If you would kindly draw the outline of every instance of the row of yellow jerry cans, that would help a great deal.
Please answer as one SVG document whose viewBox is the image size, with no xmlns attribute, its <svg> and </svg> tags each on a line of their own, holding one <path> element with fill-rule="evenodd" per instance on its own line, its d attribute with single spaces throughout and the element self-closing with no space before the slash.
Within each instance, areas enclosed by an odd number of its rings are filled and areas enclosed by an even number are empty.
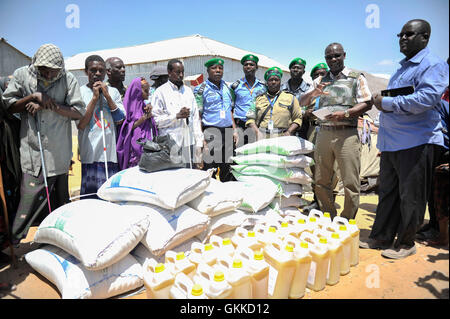
<svg viewBox="0 0 450 319">
<path fill-rule="evenodd" d="M 358 253 L 359 231 L 354 220 L 349 221 L 336 216 L 333 221 L 327 221 L 327 213 L 322 216 L 306 216 L 301 213 L 297 216 L 288 216 L 278 221 L 272 220 L 256 225 L 251 231 L 238 226 L 230 239 L 212 235 L 208 244 L 193 243 L 187 257 L 184 253 L 166 252 L 164 264 L 159 264 L 153 259 L 149 259 L 144 266 L 144 280 L 148 298 L 160 299 L 213 298 L 261 299 L 268 298 L 301 298 L 305 292 L 305 286 L 317 292 L 325 288 L 325 284 L 334 285 L 338 283 L 340 276 L 348 274 L 351 266 L 357 266 L 359 257 Z"/>
</svg>

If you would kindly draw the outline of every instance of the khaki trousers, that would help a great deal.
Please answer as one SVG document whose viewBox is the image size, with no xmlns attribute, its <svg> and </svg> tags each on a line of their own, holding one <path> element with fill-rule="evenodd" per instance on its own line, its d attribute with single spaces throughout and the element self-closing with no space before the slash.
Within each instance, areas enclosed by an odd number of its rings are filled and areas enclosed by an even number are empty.
<svg viewBox="0 0 450 319">
<path fill-rule="evenodd" d="M 331 130 L 320 128 L 317 134 L 316 141 L 316 147 L 314 155 L 315 165 L 315 193 L 322 211 L 330 213 L 332 217 L 336 216 L 337 212 L 334 205 L 333 194 L 333 177 L 335 173 L 333 168 L 336 160 L 338 165 L 345 195 L 344 206 L 341 216 L 350 219 L 355 218 L 359 206 L 360 188 L 360 162 L 361 146 L 356 126 L 343 129 Z"/>
</svg>

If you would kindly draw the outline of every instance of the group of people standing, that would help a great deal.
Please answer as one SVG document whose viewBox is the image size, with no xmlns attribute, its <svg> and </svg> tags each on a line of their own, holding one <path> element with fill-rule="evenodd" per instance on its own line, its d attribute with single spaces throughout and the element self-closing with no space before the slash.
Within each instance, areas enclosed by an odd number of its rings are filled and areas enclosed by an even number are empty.
<svg viewBox="0 0 450 319">
<path fill-rule="evenodd" d="M 372 96 L 364 75 L 345 67 L 346 52 L 340 43 L 331 43 L 325 49 L 325 62 L 318 63 L 311 69 L 312 85 L 303 80 L 306 64 L 303 58 L 294 58 L 289 65 L 291 79 L 282 84 L 283 71 L 277 67 L 268 68 L 263 81 L 255 77 L 259 60 L 256 55 L 248 54 L 241 58 L 244 76 L 232 84 L 223 81 L 224 60 L 218 57 L 208 60 L 205 65 L 208 78 L 193 90 L 184 84 L 184 66 L 182 61 L 175 59 L 168 61 L 167 68 L 157 66 L 150 75 L 152 87 L 145 78 L 134 78 L 128 86 L 124 86 L 125 66 L 120 58 L 115 57 L 105 60 L 96 54 L 85 59 L 85 71 L 89 83 L 80 87 L 74 76 L 65 70 L 63 56 L 59 48 L 51 44 L 41 45 L 30 64 L 15 71 L 12 79 L 1 100 L 9 114 L 20 113 L 20 158 L 22 171 L 21 198 L 12 226 L 12 241 L 17 243 L 26 236 L 29 227 L 46 208 L 50 211 L 68 202 L 68 171 L 72 156 L 71 120 L 76 121 L 82 174 L 80 196 L 84 198 L 95 197 L 98 188 L 111 176 L 121 170 L 138 165 L 142 152 L 142 141 L 150 140 L 159 135 L 169 135 L 179 147 L 185 166 L 200 169 L 218 168 L 218 178 L 223 182 L 233 180 L 230 168 L 230 158 L 237 146 L 265 138 L 295 134 L 315 144 L 313 175 L 315 200 L 307 209 L 318 208 L 336 217 L 333 192 L 337 180 L 335 166 L 337 162 L 344 189 L 345 201 L 341 216 L 350 219 L 355 218 L 359 205 L 361 144 L 357 129 L 358 119 L 374 105 L 381 111 L 378 144 L 381 153 L 380 198 L 370 242 L 360 244 L 364 248 L 384 248 L 384 257 L 401 258 L 414 253 L 414 236 L 423 219 L 432 181 L 434 148 L 445 147 L 440 118 L 436 107 L 448 83 L 448 65 L 426 49 L 431 29 L 425 20 L 412 20 L 405 25 L 400 34 L 400 50 L 406 57 L 399 70 L 390 80 L 388 89 L 412 85 L 416 89 L 411 95 L 391 97 Z M 312 112 L 326 106 L 332 113 L 321 119 L 315 117 Z"/>
</svg>

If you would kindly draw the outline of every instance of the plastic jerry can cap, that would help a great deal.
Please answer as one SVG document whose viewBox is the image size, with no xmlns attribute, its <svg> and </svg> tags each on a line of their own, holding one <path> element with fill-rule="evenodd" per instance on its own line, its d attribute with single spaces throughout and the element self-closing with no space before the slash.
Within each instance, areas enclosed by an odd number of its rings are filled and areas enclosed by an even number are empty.
<svg viewBox="0 0 450 319">
<path fill-rule="evenodd" d="M 233 263 L 232 267 L 235 268 L 242 268 L 242 261 L 239 259 L 235 259 L 233 262 Z"/>
<path fill-rule="evenodd" d="M 297 222 L 301 224 L 305 224 L 305 220 L 301 218 L 300 219 L 299 218 Z"/>
<path fill-rule="evenodd" d="M 325 212 L 323 215 L 324 217 L 329 218 L 330 218 L 330 213 L 329 212 Z"/>
<path fill-rule="evenodd" d="M 214 275 L 214 281 L 219 282 L 224 281 L 224 273 L 221 271 L 216 271 Z"/>
<path fill-rule="evenodd" d="M 301 242 L 300 245 L 302 248 L 308 248 L 308 243 L 306 242 Z"/>
<path fill-rule="evenodd" d="M 288 227 L 288 223 L 286 222 L 282 222 L 281 225 L 281 227 L 285 228 Z"/>
<path fill-rule="evenodd" d="M 226 237 L 228 238 L 224 238 L 222 242 L 222 245 L 227 245 L 231 244 L 231 242 L 230 238 Z"/>
<path fill-rule="evenodd" d="M 276 232 L 276 228 L 272 226 L 270 226 L 268 230 L 270 232 L 276 233 L 274 232 Z"/>
<path fill-rule="evenodd" d="M 310 217 L 309 220 L 311 222 L 316 222 L 316 218 L 314 217 Z"/>
<path fill-rule="evenodd" d="M 344 231 L 348 230 L 346 229 L 348 228 L 344 225 L 340 225 L 339 228 L 339 230 Z"/>
<path fill-rule="evenodd" d="M 255 232 L 253 231 L 248 231 L 247 236 L 250 237 L 255 237 Z"/>
<path fill-rule="evenodd" d="M 263 260 L 263 252 L 261 251 L 256 251 L 254 254 L 254 259 L 257 260 Z"/>
<path fill-rule="evenodd" d="M 327 243 L 327 239 L 324 237 L 320 237 L 319 242 L 319 243 L 326 244 Z"/>
<path fill-rule="evenodd" d="M 354 225 L 356 225 L 356 220 L 354 219 L 350 219 L 349 222 L 349 224 Z"/>
<path fill-rule="evenodd" d="M 163 263 L 158 263 L 156 267 L 155 268 L 155 273 L 159 273 L 164 271 L 165 269 L 165 267 Z"/>
<path fill-rule="evenodd" d="M 288 243 L 285 247 L 285 250 L 289 252 L 293 252 L 293 246 L 289 244 Z"/>
<path fill-rule="evenodd" d="M 176 255 L 176 260 L 181 260 L 185 258 L 185 256 L 184 252 L 178 252 Z"/>
<path fill-rule="evenodd" d="M 192 288 L 191 292 L 193 296 L 201 296 L 203 294 L 203 290 L 201 285 L 199 284 L 194 284 L 192 287 Z"/>
<path fill-rule="evenodd" d="M 332 233 L 331 237 L 335 239 L 339 239 L 339 234 L 337 233 Z"/>
<path fill-rule="evenodd" d="M 213 248 L 212 244 L 210 243 L 206 244 L 205 243 L 204 250 L 207 251 L 214 249 Z"/>
</svg>

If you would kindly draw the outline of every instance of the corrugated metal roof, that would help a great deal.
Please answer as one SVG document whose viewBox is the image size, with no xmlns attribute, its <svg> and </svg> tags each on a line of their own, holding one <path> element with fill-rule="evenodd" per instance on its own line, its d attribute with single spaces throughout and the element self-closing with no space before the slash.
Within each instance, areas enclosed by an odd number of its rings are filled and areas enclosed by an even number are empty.
<svg viewBox="0 0 450 319">
<path fill-rule="evenodd" d="M 255 52 L 247 51 L 197 34 L 189 36 L 127 47 L 110 49 L 80 53 L 65 59 L 66 70 L 80 70 L 84 69 L 84 63 L 86 58 L 91 55 L 96 54 L 102 56 L 104 59 L 115 56 L 120 57 L 126 65 L 154 62 L 168 60 L 174 58 L 183 58 L 195 56 L 204 56 L 208 55 L 224 57 L 239 61 L 245 55 L 250 53 L 258 56 L 260 66 L 267 67 L 278 66 L 284 71 L 289 71 L 288 67 L 264 55 Z"/>
</svg>

